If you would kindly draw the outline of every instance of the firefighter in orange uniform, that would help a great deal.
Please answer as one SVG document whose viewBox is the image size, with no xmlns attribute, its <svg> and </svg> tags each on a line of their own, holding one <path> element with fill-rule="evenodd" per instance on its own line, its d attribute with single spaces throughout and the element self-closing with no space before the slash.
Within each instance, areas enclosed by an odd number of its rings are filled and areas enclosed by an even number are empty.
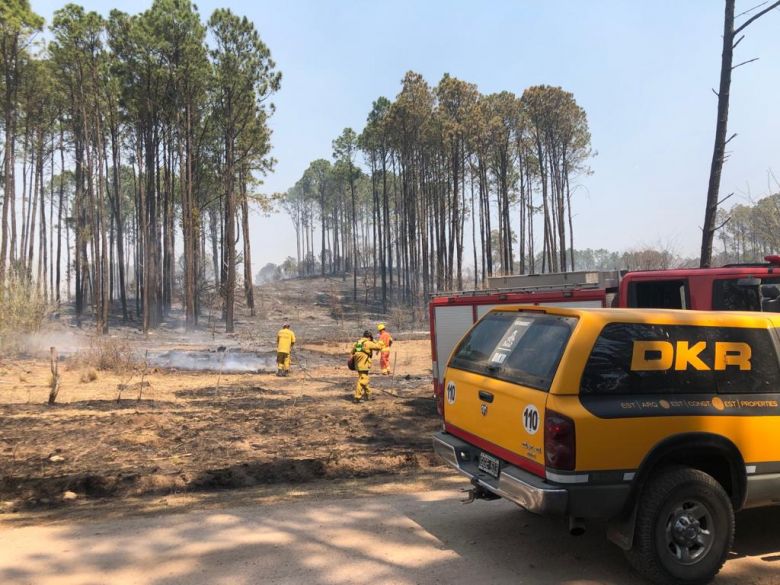
<svg viewBox="0 0 780 585">
<path fill-rule="evenodd" d="M 379 332 L 379 340 L 384 346 L 380 353 L 380 364 L 382 375 L 390 375 L 390 348 L 393 343 L 393 339 L 386 327 L 385 323 L 381 323 L 376 326 Z"/>
</svg>

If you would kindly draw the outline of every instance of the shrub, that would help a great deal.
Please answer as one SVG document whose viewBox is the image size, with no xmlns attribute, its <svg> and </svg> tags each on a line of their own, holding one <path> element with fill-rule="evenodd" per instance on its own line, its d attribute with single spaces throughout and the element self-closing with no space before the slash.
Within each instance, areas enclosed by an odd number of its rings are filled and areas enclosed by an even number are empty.
<svg viewBox="0 0 780 585">
<path fill-rule="evenodd" d="M 98 376 L 97 372 L 94 368 L 90 368 L 81 374 L 80 381 L 82 383 L 89 383 L 97 380 Z"/>
<path fill-rule="evenodd" d="M 0 350 L 6 351 L 18 351 L 23 349 L 23 345 L 28 336 L 39 331 L 51 308 L 35 286 L 28 279 L 9 274 L 7 282 L 0 285 Z"/>
<path fill-rule="evenodd" d="M 80 351 L 69 360 L 70 368 L 79 367 L 88 367 L 103 371 L 128 372 L 139 368 L 139 360 L 134 350 L 124 340 L 101 337 L 93 341 L 89 349 Z"/>
</svg>

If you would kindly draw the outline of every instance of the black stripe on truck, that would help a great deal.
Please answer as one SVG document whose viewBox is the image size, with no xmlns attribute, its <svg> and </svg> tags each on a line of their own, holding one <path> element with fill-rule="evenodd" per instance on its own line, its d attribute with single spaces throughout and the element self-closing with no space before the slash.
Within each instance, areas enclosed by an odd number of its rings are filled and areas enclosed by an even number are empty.
<svg viewBox="0 0 780 585">
<path fill-rule="evenodd" d="M 611 395 L 580 395 L 580 401 L 583 407 L 596 417 L 608 419 L 681 416 L 771 416 L 780 417 L 780 393 L 762 394 L 709 395 L 705 394 Z"/>
</svg>

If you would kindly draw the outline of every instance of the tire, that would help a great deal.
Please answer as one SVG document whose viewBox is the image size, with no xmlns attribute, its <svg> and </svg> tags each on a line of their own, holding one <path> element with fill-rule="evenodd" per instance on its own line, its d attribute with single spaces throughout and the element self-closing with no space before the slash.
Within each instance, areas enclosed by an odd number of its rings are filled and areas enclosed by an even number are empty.
<svg viewBox="0 0 780 585">
<path fill-rule="evenodd" d="M 649 580 L 660 585 L 703 585 L 710 582 L 723 566 L 733 543 L 735 525 L 733 508 L 730 498 L 721 485 L 711 476 L 697 469 L 676 466 L 663 469 L 651 478 L 644 488 L 639 500 L 633 548 L 625 554 L 636 571 Z"/>
</svg>

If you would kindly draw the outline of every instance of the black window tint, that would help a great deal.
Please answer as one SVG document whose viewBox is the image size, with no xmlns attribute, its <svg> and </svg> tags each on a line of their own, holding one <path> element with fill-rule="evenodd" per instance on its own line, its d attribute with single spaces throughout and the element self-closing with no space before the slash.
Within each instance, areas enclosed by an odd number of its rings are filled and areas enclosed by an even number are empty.
<svg viewBox="0 0 780 585">
<path fill-rule="evenodd" d="M 639 308 L 660 308 L 683 309 L 689 308 L 688 282 L 684 279 L 678 280 L 640 281 L 631 282 L 629 288 L 629 306 Z"/>
<path fill-rule="evenodd" d="M 713 328 L 713 340 L 722 344 L 744 344 L 750 347 L 750 355 L 743 368 L 735 365 L 729 365 L 723 370 L 714 372 L 718 390 L 722 394 L 745 393 L 775 393 L 780 392 L 780 369 L 776 351 L 771 332 L 765 329 L 729 328 Z M 729 347 L 740 348 L 740 345 L 734 346 L 721 346 L 720 351 L 735 354 L 734 350 L 729 351 Z"/>
<path fill-rule="evenodd" d="M 780 312 L 780 279 L 776 277 L 760 277 L 761 285 L 744 285 L 746 279 L 742 279 L 743 284 L 739 285 L 741 278 L 720 279 L 713 281 L 713 310 L 737 310 L 775 312 Z"/>
<path fill-rule="evenodd" d="M 614 323 L 606 326 L 599 337 L 586 364 L 581 383 L 581 394 L 644 394 L 667 393 L 712 393 L 716 392 L 712 371 L 696 370 L 693 366 L 684 370 L 666 369 L 651 370 L 631 369 L 636 342 L 663 342 L 671 345 L 673 351 L 679 341 L 684 341 L 693 349 L 698 342 L 705 342 L 703 350 L 694 355 L 705 364 L 712 364 L 713 352 L 707 338 L 706 328 L 701 327 Z M 648 350 L 643 356 L 651 363 L 662 358 L 660 351 Z"/>
<path fill-rule="evenodd" d="M 541 314 L 495 312 L 485 317 L 467 334 L 453 355 L 450 366 L 547 391 L 577 319 Z"/>
<path fill-rule="evenodd" d="M 780 312 L 780 285 L 780 279 L 776 278 L 762 278 L 762 285 L 758 288 L 761 296 L 761 306 L 763 311 L 768 312 Z"/>
<path fill-rule="evenodd" d="M 573 329 L 573 320 L 557 317 L 536 317 L 505 361 L 501 374 L 504 378 L 537 388 L 549 389 L 560 359 Z"/>
<path fill-rule="evenodd" d="M 739 279 L 721 279 L 713 281 L 713 310 L 720 310 L 761 311 L 761 309 L 758 286 L 742 286 L 738 283 Z"/>
<path fill-rule="evenodd" d="M 453 356 L 452 365 L 463 369 L 471 367 L 483 368 L 487 366 L 499 339 L 503 337 L 516 315 L 498 312 L 500 313 L 491 313 L 486 316 L 474 327 L 468 333 L 461 342 Z"/>
</svg>

